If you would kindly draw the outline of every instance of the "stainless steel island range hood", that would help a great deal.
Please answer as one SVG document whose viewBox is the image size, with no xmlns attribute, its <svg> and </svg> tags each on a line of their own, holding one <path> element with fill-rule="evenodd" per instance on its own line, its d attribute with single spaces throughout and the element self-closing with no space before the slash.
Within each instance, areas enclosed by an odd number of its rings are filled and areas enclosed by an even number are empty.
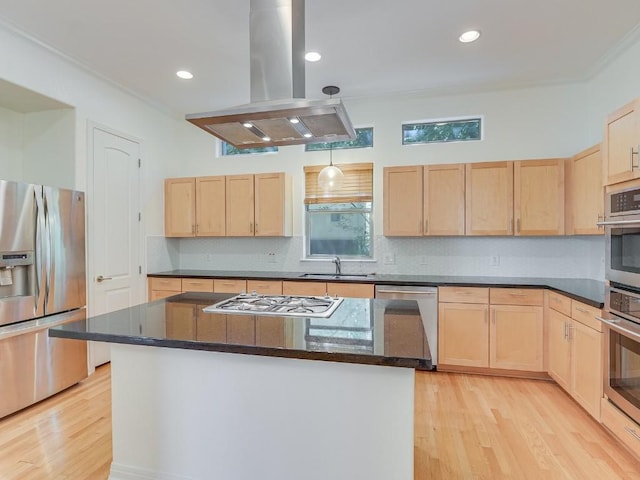
<svg viewBox="0 0 640 480">
<path fill-rule="evenodd" d="M 250 49 L 251 103 L 220 111 L 185 115 L 188 121 L 221 139 L 239 148 L 250 148 L 341 141 L 355 138 L 355 131 L 340 99 L 310 100 L 305 99 L 305 56 L 304 0 L 250 0 Z"/>
</svg>

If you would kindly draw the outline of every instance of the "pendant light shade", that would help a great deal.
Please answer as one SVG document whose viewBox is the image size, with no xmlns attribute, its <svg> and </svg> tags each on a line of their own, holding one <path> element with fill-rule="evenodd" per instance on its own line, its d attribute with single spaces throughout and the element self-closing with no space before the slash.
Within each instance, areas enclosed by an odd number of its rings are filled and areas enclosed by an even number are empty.
<svg viewBox="0 0 640 480">
<path fill-rule="evenodd" d="M 323 168 L 318 175 L 318 184 L 321 189 L 326 192 L 334 191 L 338 189 L 342 186 L 344 178 L 343 172 L 337 167 L 331 164 Z"/>
</svg>

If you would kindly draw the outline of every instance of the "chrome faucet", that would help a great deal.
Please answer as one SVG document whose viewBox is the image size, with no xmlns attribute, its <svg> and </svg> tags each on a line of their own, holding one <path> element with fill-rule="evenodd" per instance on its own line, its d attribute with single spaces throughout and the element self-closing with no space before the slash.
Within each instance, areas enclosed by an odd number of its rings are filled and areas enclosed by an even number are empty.
<svg viewBox="0 0 640 480">
<path fill-rule="evenodd" d="M 336 264 L 336 275 L 341 275 L 341 261 L 339 257 L 337 256 L 331 261 Z"/>
</svg>

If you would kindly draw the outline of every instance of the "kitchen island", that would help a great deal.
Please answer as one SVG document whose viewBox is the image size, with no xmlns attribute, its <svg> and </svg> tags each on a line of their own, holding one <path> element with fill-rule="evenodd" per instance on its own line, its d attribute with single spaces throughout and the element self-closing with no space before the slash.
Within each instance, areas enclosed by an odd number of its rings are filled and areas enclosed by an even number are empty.
<svg viewBox="0 0 640 480">
<path fill-rule="evenodd" d="M 110 480 L 133 478 L 209 479 L 213 478 L 260 479 L 413 479 L 413 456 L 414 369 L 431 369 L 428 345 L 416 301 L 345 299 L 329 318 L 319 318 L 245 314 L 205 313 L 203 308 L 232 296 L 227 294 L 187 293 L 95 317 L 84 330 L 65 326 L 49 330 L 51 336 L 112 343 L 113 457 Z"/>
</svg>

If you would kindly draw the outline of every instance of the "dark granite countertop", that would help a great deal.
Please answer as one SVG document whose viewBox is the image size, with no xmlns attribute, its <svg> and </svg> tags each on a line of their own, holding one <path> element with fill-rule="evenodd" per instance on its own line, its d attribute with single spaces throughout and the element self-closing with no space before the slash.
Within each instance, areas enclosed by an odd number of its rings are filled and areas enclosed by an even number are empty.
<svg viewBox="0 0 640 480">
<path fill-rule="evenodd" d="M 56 337 L 139 345 L 330 361 L 414 368 L 425 370 L 432 369 L 428 344 L 417 303 L 413 301 L 356 299 L 346 298 L 329 318 L 206 313 L 203 308 L 233 296 L 229 294 L 197 293 L 190 292 L 94 317 L 86 321 L 72 323 L 50 329 L 48 335 Z"/>
<path fill-rule="evenodd" d="M 340 279 L 330 278 L 323 281 L 342 282 L 356 282 L 391 285 L 438 286 L 474 286 L 524 288 L 546 288 L 557 291 L 567 296 L 597 308 L 604 308 L 605 282 L 596 280 L 573 278 L 517 277 L 451 276 L 409 275 L 381 274 L 374 274 L 363 278 L 348 277 Z M 147 274 L 151 277 L 221 278 L 230 278 L 264 280 L 268 279 L 277 280 L 312 281 L 319 281 L 318 278 L 303 278 L 304 272 L 250 271 L 189 270 L 176 270 Z"/>
</svg>

